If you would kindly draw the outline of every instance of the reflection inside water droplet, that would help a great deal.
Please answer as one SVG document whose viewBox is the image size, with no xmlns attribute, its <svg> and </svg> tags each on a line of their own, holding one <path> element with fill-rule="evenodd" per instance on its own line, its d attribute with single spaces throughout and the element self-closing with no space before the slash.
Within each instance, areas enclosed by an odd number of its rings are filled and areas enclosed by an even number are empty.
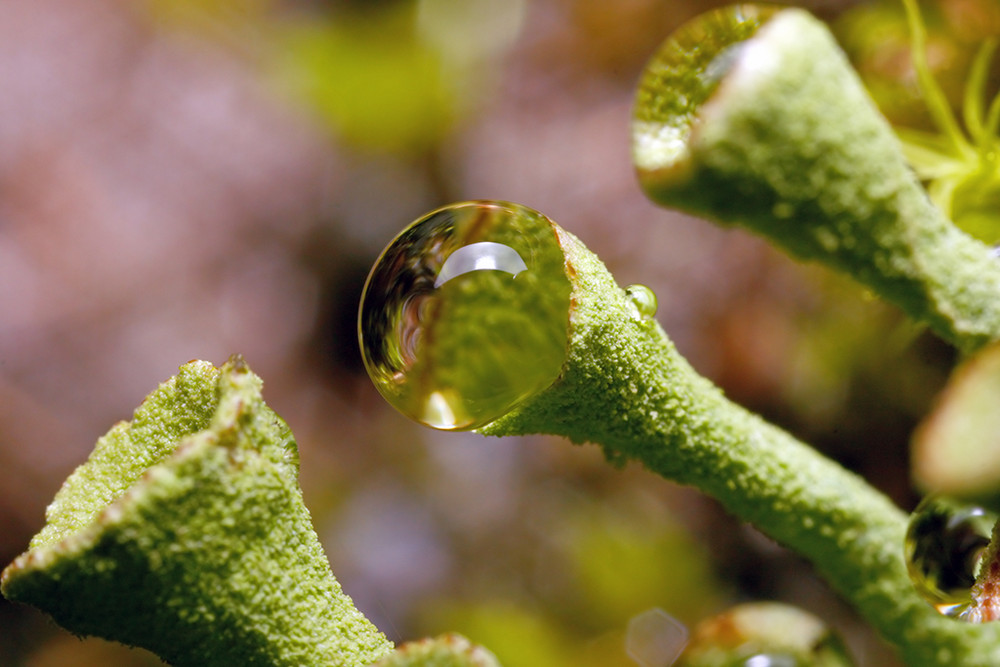
<svg viewBox="0 0 1000 667">
<path fill-rule="evenodd" d="M 911 515 L 905 540 L 904 553 L 909 574 L 917 591 L 941 613 L 950 616 L 957 616 L 971 605 L 971 590 L 975 582 L 984 549 L 989 543 L 997 516 L 978 506 L 941 496 L 929 496 L 920 503 Z"/>
<path fill-rule="evenodd" d="M 447 257 L 433 286 L 437 288 L 453 278 L 468 272 L 482 270 L 498 270 L 508 272 L 514 277 L 522 271 L 527 270 L 527 266 L 519 254 L 509 246 L 492 242 L 477 242 L 460 248 Z"/>
<path fill-rule="evenodd" d="M 570 285 L 554 224 L 535 210 L 512 203 L 480 201 L 457 204 L 434 211 L 409 226 L 382 252 L 366 283 L 359 315 L 359 334 L 364 363 L 376 387 L 393 406 L 417 421 L 442 429 L 471 429 L 495 420 L 528 396 L 550 385 L 560 374 L 567 350 Z"/>
</svg>

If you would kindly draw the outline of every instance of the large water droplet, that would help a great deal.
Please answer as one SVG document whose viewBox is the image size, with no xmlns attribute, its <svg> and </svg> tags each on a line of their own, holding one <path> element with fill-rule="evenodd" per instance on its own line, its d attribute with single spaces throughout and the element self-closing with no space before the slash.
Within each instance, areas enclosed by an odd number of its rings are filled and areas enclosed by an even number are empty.
<svg viewBox="0 0 1000 667">
<path fill-rule="evenodd" d="M 657 182 L 668 176 L 669 169 L 683 162 L 688 154 L 688 141 L 697 119 L 699 109 L 712 95 L 737 58 L 744 44 L 778 9 L 773 7 L 750 4 L 738 4 L 703 13 L 680 27 L 665 41 L 647 65 L 641 77 L 633 112 L 632 131 L 632 153 L 641 183 L 654 200 Z"/>
<path fill-rule="evenodd" d="M 456 204 L 433 211 L 409 226 L 385 249 L 370 273 L 363 294 L 359 317 L 359 336 L 365 365 L 379 392 L 402 413 L 427 425 L 446 430 L 478 428 L 498 418 L 527 397 L 549 386 L 559 375 L 567 354 L 569 305 L 571 289 L 554 223 L 531 208 L 504 202 L 481 201 Z"/>
<path fill-rule="evenodd" d="M 625 293 L 635 310 L 636 314 L 639 318 L 652 319 L 656 314 L 658 305 L 657 298 L 653 290 L 646 286 L 641 284 L 634 284 L 625 288 Z"/>
<path fill-rule="evenodd" d="M 917 507 L 911 516 L 906 535 L 904 550 L 908 571 L 917 591 L 942 614 L 956 617 L 971 604 L 971 593 L 984 549 L 989 543 L 997 516 L 981 507 L 941 496 L 928 496 Z"/>
</svg>

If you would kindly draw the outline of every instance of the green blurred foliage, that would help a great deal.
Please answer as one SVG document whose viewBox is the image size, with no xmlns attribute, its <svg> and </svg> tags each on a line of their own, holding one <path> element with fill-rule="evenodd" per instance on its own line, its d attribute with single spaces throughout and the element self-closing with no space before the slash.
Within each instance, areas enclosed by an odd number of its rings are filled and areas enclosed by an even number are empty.
<svg viewBox="0 0 1000 667">
<path fill-rule="evenodd" d="M 1000 241 L 1000 170 L 996 99 L 999 80 L 993 69 L 995 41 L 1000 34 L 1000 6 L 992 0 L 925 1 L 919 4 L 920 21 L 926 33 L 925 55 L 926 71 L 911 50 L 911 31 L 902 2 L 882 0 L 848 11 L 837 23 L 839 37 L 880 109 L 896 126 L 910 162 L 927 187 L 932 200 L 966 232 L 990 245 Z M 922 72 L 930 75 L 929 81 L 921 81 Z"/>
<path fill-rule="evenodd" d="M 275 77 L 295 94 L 300 95 L 341 140 L 359 147 L 406 153 L 428 151 L 441 142 L 455 120 L 461 93 L 447 77 L 440 55 L 416 33 L 413 3 L 391 3 L 374 14 L 346 12 L 330 16 L 289 17 L 276 28 L 272 67 Z"/>
<path fill-rule="evenodd" d="M 910 36 L 901 0 L 878 0 L 874 2 L 860 4 L 843 14 L 833 26 L 839 40 L 883 114 L 894 124 L 927 129 L 932 128 L 932 122 L 918 88 L 910 56 Z M 946 23 L 936 1 L 920 3 L 928 32 L 928 60 L 933 72 L 941 83 L 949 99 L 957 105 L 962 98 L 964 80 L 972 55 L 966 44 L 958 42 Z"/>
<path fill-rule="evenodd" d="M 622 627 L 631 616 L 647 608 L 661 607 L 686 620 L 696 620 L 719 603 L 719 584 L 711 572 L 707 555 L 680 527 L 673 525 L 668 517 L 628 517 L 624 520 L 614 512 L 594 507 L 571 518 L 565 552 L 579 590 L 581 609 L 587 612 L 587 623 L 595 627 Z"/>
<path fill-rule="evenodd" d="M 631 618 L 651 608 L 661 608 L 691 623 L 723 605 L 725 587 L 714 575 L 710 560 L 701 546 L 667 516 L 650 514 L 634 505 L 583 501 L 572 507 L 549 538 L 550 546 L 540 558 L 556 562 L 544 568 L 562 575 L 547 578 L 544 585 L 528 593 L 511 591 L 509 596 L 454 598 L 434 600 L 421 615 L 422 632 L 431 633 L 447 627 L 491 648 L 504 665 L 523 667 L 559 666 L 600 667 L 612 664 L 630 664 L 625 652 L 625 630 Z"/>
<path fill-rule="evenodd" d="M 395 0 L 377 3 L 330 3 L 300 4 L 270 0 L 145 0 L 148 18 L 156 28 L 195 34 L 252 58 L 281 95 L 298 103 L 343 144 L 367 150 L 403 154 L 422 154 L 436 149 L 466 112 L 475 108 L 482 81 L 488 79 L 489 57 L 506 47 L 518 29 L 522 2 L 506 3 L 508 7 L 484 16 L 462 5 L 420 0 Z M 475 35 L 476 22 L 487 18 L 501 26 L 492 25 L 486 37 Z M 436 32 L 427 26 L 443 21 L 457 34 Z M 470 39 L 479 40 L 479 51 L 468 43 Z"/>
</svg>

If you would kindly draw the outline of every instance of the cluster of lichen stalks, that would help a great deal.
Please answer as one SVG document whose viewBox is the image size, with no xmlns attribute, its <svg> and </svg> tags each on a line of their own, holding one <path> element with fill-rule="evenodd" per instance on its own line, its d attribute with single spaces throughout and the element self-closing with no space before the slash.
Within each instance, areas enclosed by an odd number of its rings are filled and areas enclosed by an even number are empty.
<svg viewBox="0 0 1000 667">
<path fill-rule="evenodd" d="M 494 664 L 490 654 L 453 636 L 417 643 L 395 652 L 382 634 L 360 615 L 333 579 L 297 487 L 297 452 L 288 427 L 261 401 L 259 380 L 236 358 L 219 369 L 196 361 L 144 401 L 131 422 L 116 425 L 66 483 L 48 510 L 48 523 L 26 552 L 2 573 L 3 595 L 41 607 L 69 630 L 147 647 L 175 665 L 475 665 Z M 738 57 L 726 57 L 724 75 L 680 124 L 656 115 L 669 112 L 671 72 L 652 69 L 642 82 L 636 116 L 640 134 L 663 120 L 659 135 L 637 154 L 642 184 L 653 200 L 764 234 L 799 258 L 821 261 L 853 276 L 969 354 L 1000 338 L 1000 268 L 987 247 L 956 229 L 929 201 L 904 160 L 898 143 L 823 25 L 802 11 L 789 8 L 729 41 L 741 43 Z M 1000 625 L 962 623 L 940 615 L 912 590 L 901 551 L 907 516 L 859 478 L 733 404 L 688 366 L 655 323 L 631 316 L 634 307 L 597 258 L 568 233 L 557 230 L 573 285 L 569 352 L 561 376 L 553 385 L 480 430 L 488 434 L 559 433 L 576 442 L 598 442 L 613 461 L 636 460 L 665 477 L 695 486 L 720 500 L 731 511 L 806 557 L 914 665 L 1000 665 Z"/>
</svg>

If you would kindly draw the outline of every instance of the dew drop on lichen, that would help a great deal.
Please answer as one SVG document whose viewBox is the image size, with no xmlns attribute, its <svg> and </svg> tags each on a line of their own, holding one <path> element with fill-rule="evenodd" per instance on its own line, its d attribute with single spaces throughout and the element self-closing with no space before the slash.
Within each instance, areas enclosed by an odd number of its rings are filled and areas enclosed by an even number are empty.
<svg viewBox="0 0 1000 667">
<path fill-rule="evenodd" d="M 433 211 L 410 225 L 383 251 L 366 281 L 359 314 L 359 336 L 365 367 L 380 393 L 403 414 L 427 425 L 448 430 L 477 428 L 497 419 L 527 397 L 549 386 L 559 376 L 567 353 L 571 285 L 565 271 L 564 258 L 554 224 L 542 214 L 521 205 L 504 202 L 478 201 L 456 204 Z"/>
<path fill-rule="evenodd" d="M 656 296 L 652 289 L 644 285 L 638 284 L 634 284 L 625 288 L 626 295 L 634 309 L 636 314 L 639 318 L 650 319 L 655 317 L 658 305 Z"/>
<path fill-rule="evenodd" d="M 674 166 L 683 163 L 688 154 L 688 141 L 697 121 L 699 110 L 709 99 L 738 58 L 743 46 L 778 9 L 763 5 L 737 4 L 703 13 L 683 25 L 670 35 L 647 64 L 641 76 L 634 107 L 632 125 L 632 153 L 641 183 L 654 200 L 658 184 Z"/>
<path fill-rule="evenodd" d="M 984 549 L 989 543 L 996 516 L 981 507 L 942 496 L 928 496 L 917 507 L 911 515 L 905 539 L 904 552 L 908 572 L 918 593 L 941 613 L 950 616 L 957 616 L 971 605 L 971 593 Z"/>
</svg>

